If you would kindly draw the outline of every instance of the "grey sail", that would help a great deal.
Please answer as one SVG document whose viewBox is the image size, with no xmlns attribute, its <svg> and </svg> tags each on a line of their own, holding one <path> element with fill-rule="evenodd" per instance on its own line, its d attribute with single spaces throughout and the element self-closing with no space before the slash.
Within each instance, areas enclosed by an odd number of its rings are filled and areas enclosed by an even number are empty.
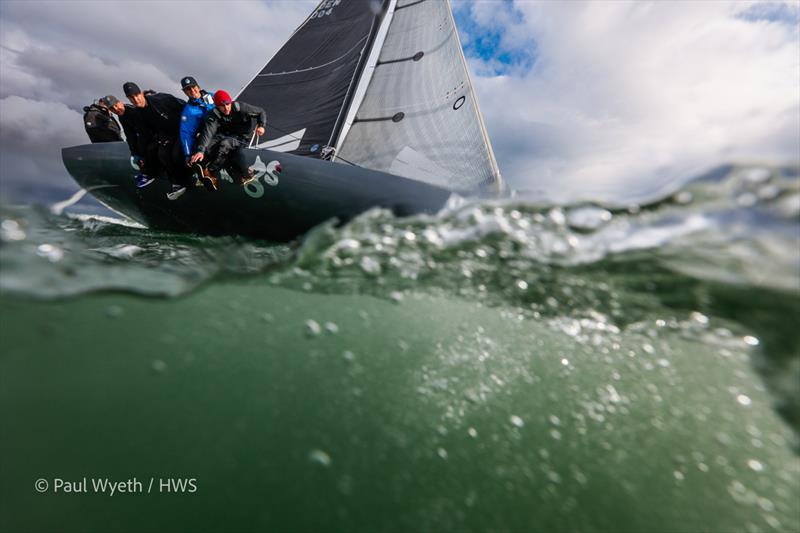
<svg viewBox="0 0 800 533">
<path fill-rule="evenodd" d="M 471 192 L 478 191 L 492 192 L 502 190 L 502 181 L 481 115 L 463 54 L 449 3 L 445 0 L 392 0 L 374 44 L 336 146 L 338 157 L 371 169 L 379 170 L 459 191 Z"/>
</svg>

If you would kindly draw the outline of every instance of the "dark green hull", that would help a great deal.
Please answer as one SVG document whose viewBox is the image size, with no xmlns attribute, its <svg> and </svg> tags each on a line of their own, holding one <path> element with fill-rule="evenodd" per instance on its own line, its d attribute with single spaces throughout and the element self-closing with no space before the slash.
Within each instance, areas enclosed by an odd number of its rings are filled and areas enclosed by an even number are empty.
<svg viewBox="0 0 800 533">
<path fill-rule="evenodd" d="M 108 207 L 151 228 L 209 234 L 235 234 L 280 241 L 290 240 L 329 219 L 348 220 L 373 207 L 388 208 L 399 216 L 438 211 L 452 192 L 438 187 L 390 174 L 363 168 L 267 150 L 242 149 L 246 165 L 254 165 L 259 179 L 245 188 L 224 179 L 220 180 L 219 190 L 212 194 L 201 188 L 188 190 L 179 200 L 171 201 L 166 198 L 170 185 L 166 179 L 160 180 L 142 189 L 136 189 L 134 181 L 136 171 L 130 163 L 126 143 L 118 142 L 93 144 L 64 148 L 61 152 L 66 168 L 75 180 Z M 278 162 L 281 172 L 273 170 Z"/>
</svg>

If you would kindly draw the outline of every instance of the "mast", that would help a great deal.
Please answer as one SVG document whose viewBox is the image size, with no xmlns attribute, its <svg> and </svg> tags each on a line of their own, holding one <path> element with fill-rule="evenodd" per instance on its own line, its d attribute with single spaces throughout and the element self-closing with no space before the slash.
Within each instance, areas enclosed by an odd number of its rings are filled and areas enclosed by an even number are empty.
<svg viewBox="0 0 800 533">
<path fill-rule="evenodd" d="M 343 139 L 349 129 L 347 118 L 342 124 L 342 118 L 346 110 L 348 117 L 352 120 L 359 106 L 371 78 L 372 71 L 379 55 L 381 47 L 385 38 L 397 0 L 389 0 L 389 6 L 382 18 L 378 22 L 376 31 L 375 24 L 371 27 L 368 41 L 363 49 L 359 63 L 355 70 L 343 105 L 338 116 L 327 145 L 338 149 L 338 139 Z M 336 149 L 334 152 L 334 156 L 331 160 L 335 160 Z M 351 118 L 350 110 L 353 109 Z"/>
<path fill-rule="evenodd" d="M 372 44 L 368 46 L 370 52 L 366 56 L 366 62 L 358 73 L 360 75 L 354 92 L 349 99 L 349 105 L 345 105 L 342 110 L 347 109 L 346 117 L 342 125 L 337 120 L 337 126 L 332 135 L 329 145 L 335 148 L 332 160 L 334 162 L 339 148 L 346 137 L 351 127 L 363 100 L 375 69 L 380 53 L 391 23 L 396 6 L 398 0 L 390 0 L 388 8 L 375 34 Z"/>
</svg>

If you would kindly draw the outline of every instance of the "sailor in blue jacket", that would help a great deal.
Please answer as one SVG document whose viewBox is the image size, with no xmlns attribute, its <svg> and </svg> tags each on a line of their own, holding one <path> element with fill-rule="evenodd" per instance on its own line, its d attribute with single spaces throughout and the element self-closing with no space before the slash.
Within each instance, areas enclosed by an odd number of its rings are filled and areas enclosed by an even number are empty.
<svg viewBox="0 0 800 533">
<path fill-rule="evenodd" d="M 181 79 L 182 90 L 189 100 L 181 113 L 180 136 L 180 140 L 182 148 L 188 164 L 189 158 L 194 152 L 198 131 L 203 124 L 207 115 L 215 106 L 212 95 L 201 89 L 195 79 L 190 76 L 186 76 Z"/>
</svg>

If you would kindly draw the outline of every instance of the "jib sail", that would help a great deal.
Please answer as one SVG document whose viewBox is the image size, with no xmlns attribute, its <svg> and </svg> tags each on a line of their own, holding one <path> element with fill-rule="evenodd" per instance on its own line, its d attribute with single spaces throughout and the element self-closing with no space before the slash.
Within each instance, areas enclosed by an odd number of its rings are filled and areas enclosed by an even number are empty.
<svg viewBox="0 0 800 533">
<path fill-rule="evenodd" d="M 381 170 L 453 189 L 469 191 L 479 188 L 500 190 L 502 181 L 477 103 L 449 3 L 445 0 L 393 0 L 376 42 L 376 48 L 362 75 L 359 93 L 363 93 L 363 100 L 355 102 L 347 117 L 337 148 L 339 156 L 368 168 Z"/>
</svg>

